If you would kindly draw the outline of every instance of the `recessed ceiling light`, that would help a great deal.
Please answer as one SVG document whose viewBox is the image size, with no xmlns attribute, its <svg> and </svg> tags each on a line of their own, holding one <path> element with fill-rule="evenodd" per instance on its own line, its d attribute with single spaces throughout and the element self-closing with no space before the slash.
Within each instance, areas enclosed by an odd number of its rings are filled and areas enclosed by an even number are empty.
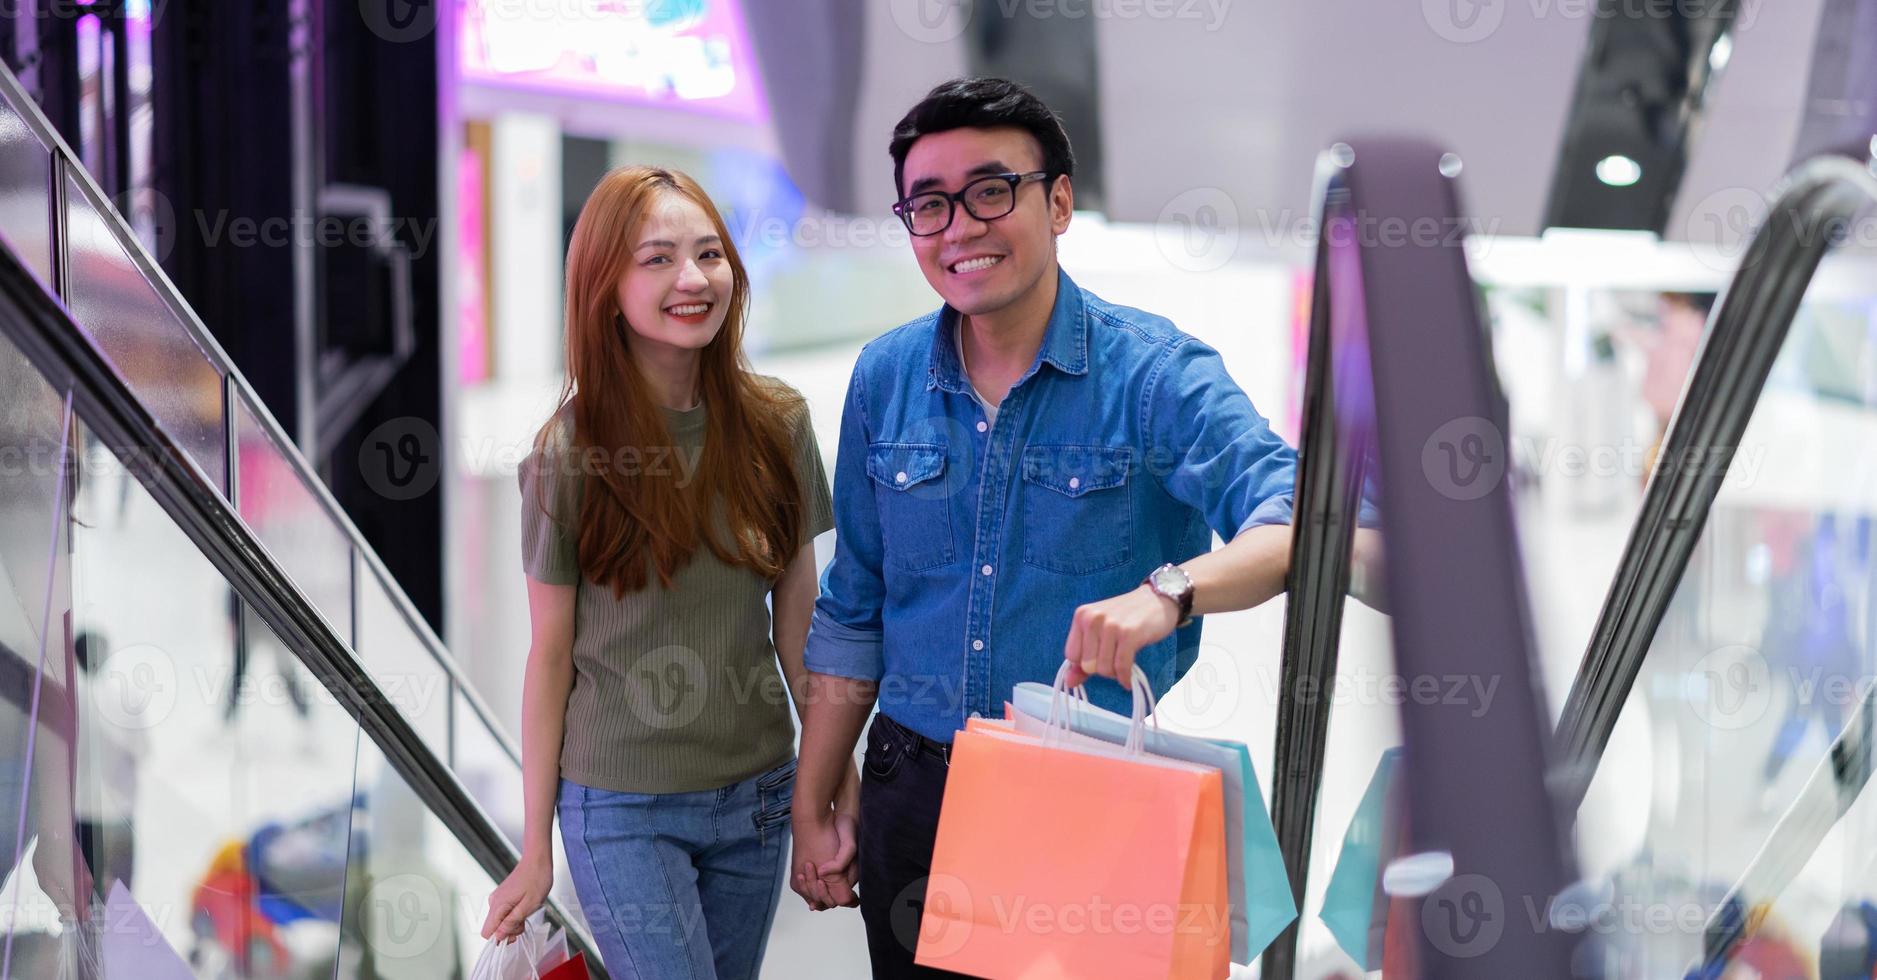
<svg viewBox="0 0 1877 980">
<path fill-rule="evenodd" d="M 1618 154 L 1605 157 L 1596 164 L 1595 173 L 1599 180 L 1608 185 L 1618 187 L 1625 187 L 1635 184 L 1643 174 L 1640 164 L 1626 156 Z"/>
</svg>

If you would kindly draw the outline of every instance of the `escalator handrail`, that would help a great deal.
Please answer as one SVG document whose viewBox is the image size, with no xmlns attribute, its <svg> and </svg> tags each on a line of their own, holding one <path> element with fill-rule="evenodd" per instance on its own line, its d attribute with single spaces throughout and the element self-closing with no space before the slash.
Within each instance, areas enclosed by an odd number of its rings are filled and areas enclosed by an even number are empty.
<svg viewBox="0 0 1877 980">
<path fill-rule="evenodd" d="M 21 117 L 55 162 L 53 178 L 56 185 L 63 171 L 86 196 L 104 226 L 131 259 L 213 367 L 246 403 L 280 454 L 332 524 L 368 569 L 406 624 L 450 678 L 454 689 L 462 693 L 495 743 L 519 767 L 520 751 L 473 684 L 469 683 L 456 660 L 355 525 L 208 328 L 130 228 L 86 168 L 6 65 L 0 62 L 0 97 Z M 62 244 L 62 231 L 59 227 L 51 240 Z"/>
<path fill-rule="evenodd" d="M 1738 941 L 1745 937 L 1751 918 L 1743 913 L 1757 895 L 1763 901 L 1779 896 L 1807 865 L 1824 839 L 1849 811 L 1872 779 L 1874 762 L 1873 721 L 1877 719 L 1877 687 L 1867 686 L 1862 698 L 1826 754 L 1770 833 L 1762 846 L 1710 916 L 1704 927 L 1704 947 L 1701 972 L 1686 971 L 1686 975 L 1716 976 Z"/>
<path fill-rule="evenodd" d="M 1424 977 L 1566 976 L 1576 940 L 1514 911 L 1522 903 L 1546 903 L 1571 880 L 1571 864 L 1544 779 L 1550 732 L 1533 677 L 1535 658 L 1508 483 L 1498 477 L 1474 493 L 1451 493 L 1426 476 L 1427 450 L 1455 420 L 1470 420 L 1504 434 L 1506 405 L 1491 367 L 1489 338 L 1459 236 L 1370 241 L 1367 231 L 1386 227 L 1462 229 L 1464 212 L 1440 148 L 1423 140 L 1377 137 L 1338 145 L 1319 220 L 1318 303 L 1335 303 L 1325 251 L 1348 242 L 1360 273 L 1360 322 L 1350 324 L 1348 343 L 1365 345 L 1373 401 L 1346 400 L 1364 428 L 1364 446 L 1342 446 L 1325 461 L 1323 433 L 1306 433 L 1302 441 L 1320 457 L 1299 479 L 1299 522 L 1334 517 L 1340 526 L 1296 531 L 1317 539 L 1302 556 L 1316 568 L 1292 568 L 1292 584 L 1338 590 L 1331 596 L 1291 596 L 1289 612 L 1322 621 L 1287 625 L 1284 697 L 1306 669 L 1334 676 L 1337 633 L 1323 627 L 1344 608 L 1356 524 L 1363 519 L 1370 464 L 1382 492 L 1375 504 L 1389 541 L 1380 550 L 1396 666 L 1402 676 L 1500 676 L 1509 680 L 1494 708 L 1412 700 L 1400 704 L 1408 846 L 1430 857 L 1445 856 L 1453 869 L 1399 913 L 1421 922 L 1411 953 Z M 1274 814 L 1300 811 L 1315 802 L 1282 800 L 1287 793 L 1316 793 L 1321 784 L 1327 714 L 1279 707 L 1296 731 L 1279 731 L 1281 777 L 1273 780 Z M 1313 308 L 1314 424 L 1344 426 L 1332 347 L 1318 335 L 1336 321 Z M 1268 954 L 1266 977 L 1293 975 L 1295 951 Z M 1310 854 L 1286 854 L 1293 883 L 1302 881 Z M 1290 642 L 1305 625 L 1316 630 L 1313 649 Z M 1280 839 L 1295 850 L 1308 834 L 1292 826 Z M 1344 220 L 1331 227 L 1332 204 Z M 1294 928 L 1278 941 L 1295 944 Z"/>
<path fill-rule="evenodd" d="M 1350 548 L 1358 505 L 1351 499 L 1358 491 L 1348 469 L 1333 411 L 1327 256 L 1323 241 L 1325 204 L 1331 195 L 1347 195 L 1338 166 L 1327 153 L 1319 160 L 1313 204 L 1319 240 L 1315 265 L 1293 516 L 1294 529 L 1286 588 L 1287 600 L 1273 758 L 1271 817 L 1296 907 L 1304 909 L 1317 803 L 1323 777 L 1331 699 L 1325 696 L 1337 674 L 1342 615 L 1351 573 Z M 1289 980 L 1294 976 L 1302 916 L 1292 922 L 1263 952 L 1261 975 L 1269 980 Z"/>
<path fill-rule="evenodd" d="M 1859 160 L 1848 155 L 1813 158 L 1789 173 L 1716 308 L 1666 435 L 1653 473 L 1557 726 L 1558 761 L 1554 781 L 1566 819 L 1574 819 L 1657 630 L 1674 595 L 1729 467 L 1713 463 L 1719 453 L 1731 462 L 1814 271 L 1832 244 L 1833 231 L 1877 200 L 1877 177 Z"/>
<path fill-rule="evenodd" d="M 361 726 L 408 785 L 493 880 L 500 881 L 516 866 L 519 854 L 458 779 L 366 671 L 361 662 L 230 506 L 196 460 L 174 441 L 99 350 L 12 250 L 0 247 L 0 333 L 13 343 L 55 389 L 74 393 L 74 408 L 100 442 L 109 447 L 233 588 Z M 592 938 L 552 897 L 546 903 L 597 974 L 601 968 Z"/>
</svg>

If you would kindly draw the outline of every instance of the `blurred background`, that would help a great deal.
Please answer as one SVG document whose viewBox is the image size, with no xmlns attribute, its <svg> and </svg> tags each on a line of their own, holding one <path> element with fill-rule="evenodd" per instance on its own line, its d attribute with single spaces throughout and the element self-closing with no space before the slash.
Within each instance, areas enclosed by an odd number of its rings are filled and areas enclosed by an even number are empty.
<svg viewBox="0 0 1877 980">
<path fill-rule="evenodd" d="M 563 382 L 563 252 L 585 195 L 610 167 L 651 163 L 689 171 L 718 201 L 753 279 L 750 357 L 806 394 L 831 468 L 844 389 L 861 343 L 936 306 L 891 206 L 890 127 L 933 84 L 964 73 L 1023 80 L 1062 115 L 1077 153 L 1076 215 L 1059 248 L 1064 269 L 1103 298 L 1160 313 L 1213 346 L 1280 435 L 1297 441 L 1317 235 L 1314 177 L 1321 152 L 1368 133 L 1417 134 L 1449 150 L 1500 383 L 1510 403 L 1509 453 L 1546 703 L 1560 711 L 1715 304 L 1788 167 L 1824 146 L 1869 146 L 1870 4 L 1824 0 L 1289 2 L 1223 0 L 280 0 L 15 0 L 1 22 L 0 237 L 77 322 L 378 684 L 386 700 L 503 837 L 520 838 L 517 730 L 528 633 L 515 471 Z M 8 459 L 5 481 L 0 725 L 19 830 L 0 896 L 13 975 L 58 976 L 58 890 L 84 892 L 142 924 L 138 942 L 175 951 L 170 976 L 464 976 L 491 877 L 423 782 L 362 733 L 323 674 L 280 637 L 17 350 L 3 345 Z M 1870 676 L 1875 286 L 1869 239 L 1854 233 L 1814 278 L 1711 517 L 1700 552 L 1578 818 L 1578 870 L 1592 883 L 1646 871 L 1704 910 L 1738 873 L 1855 706 L 1774 680 L 1751 725 L 1690 722 L 1686 678 L 1742 662 L 1714 652 L 1742 645 L 1774 679 Z M 1399 742 L 1386 617 L 1353 603 L 1346 616 L 1297 975 L 1362 974 L 1315 915 L 1343 838 L 1384 749 Z M 1249 743 L 1269 797 L 1284 610 L 1275 603 L 1207 620 L 1199 667 L 1161 703 L 1170 726 Z M 763 976 L 865 976 L 858 913 L 810 914 L 786 891 Z M 1823 933 L 1861 892 L 1857 867 L 1822 856 L 1780 906 L 1799 932 Z M 1740 761 L 1737 780 L 1689 776 L 1716 757 Z M 1631 975 L 1676 975 L 1642 953 Z"/>
</svg>

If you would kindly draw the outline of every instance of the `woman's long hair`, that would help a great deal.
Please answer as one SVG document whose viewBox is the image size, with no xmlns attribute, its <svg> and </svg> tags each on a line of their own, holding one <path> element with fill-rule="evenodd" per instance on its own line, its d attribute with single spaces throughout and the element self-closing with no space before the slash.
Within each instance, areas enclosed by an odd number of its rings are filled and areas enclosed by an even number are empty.
<svg viewBox="0 0 1877 980">
<path fill-rule="evenodd" d="M 700 185 L 683 172 L 635 165 L 605 174 L 584 205 L 571 237 L 566 266 L 566 379 L 554 415 L 535 438 L 544 465 L 560 466 L 561 479 L 584 479 L 577 524 L 578 560 L 583 576 L 620 596 L 646 586 L 648 562 L 666 589 L 701 545 L 726 563 L 748 568 L 775 581 L 800 545 L 801 494 L 793 461 L 791 426 L 804 407 L 797 396 L 758 377 L 749 368 L 741 348 L 750 294 L 748 277 L 723 219 Z M 662 194 L 685 196 L 704 210 L 714 225 L 735 278 L 721 330 L 701 352 L 700 392 L 706 409 L 705 439 L 696 474 L 681 488 L 677 463 L 647 474 L 648 467 L 613 465 L 627 448 L 672 447 L 671 433 L 626 343 L 627 326 L 618 299 L 618 285 L 632 268 L 632 241 Z M 553 446 L 552 434 L 564 411 L 572 413 L 572 447 Z M 596 467 L 581 466 L 583 461 L 605 461 Z"/>
</svg>

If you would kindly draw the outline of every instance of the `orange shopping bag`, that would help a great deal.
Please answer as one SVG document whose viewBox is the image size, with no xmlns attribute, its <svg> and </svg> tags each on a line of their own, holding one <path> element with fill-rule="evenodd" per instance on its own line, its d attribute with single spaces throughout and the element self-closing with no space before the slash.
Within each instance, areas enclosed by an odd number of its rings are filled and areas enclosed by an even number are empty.
<svg viewBox="0 0 1877 980">
<path fill-rule="evenodd" d="M 1211 980 L 1228 976 L 1230 909 L 1227 889 L 1222 780 L 1218 769 L 1143 754 L 1135 737 L 1126 748 L 1079 738 L 1022 735 L 994 722 L 969 725 L 954 741 L 915 958 L 922 965 L 991 978 L 1129 977 Z M 1143 726 L 1151 693 L 1137 670 L 1134 726 Z"/>
</svg>

